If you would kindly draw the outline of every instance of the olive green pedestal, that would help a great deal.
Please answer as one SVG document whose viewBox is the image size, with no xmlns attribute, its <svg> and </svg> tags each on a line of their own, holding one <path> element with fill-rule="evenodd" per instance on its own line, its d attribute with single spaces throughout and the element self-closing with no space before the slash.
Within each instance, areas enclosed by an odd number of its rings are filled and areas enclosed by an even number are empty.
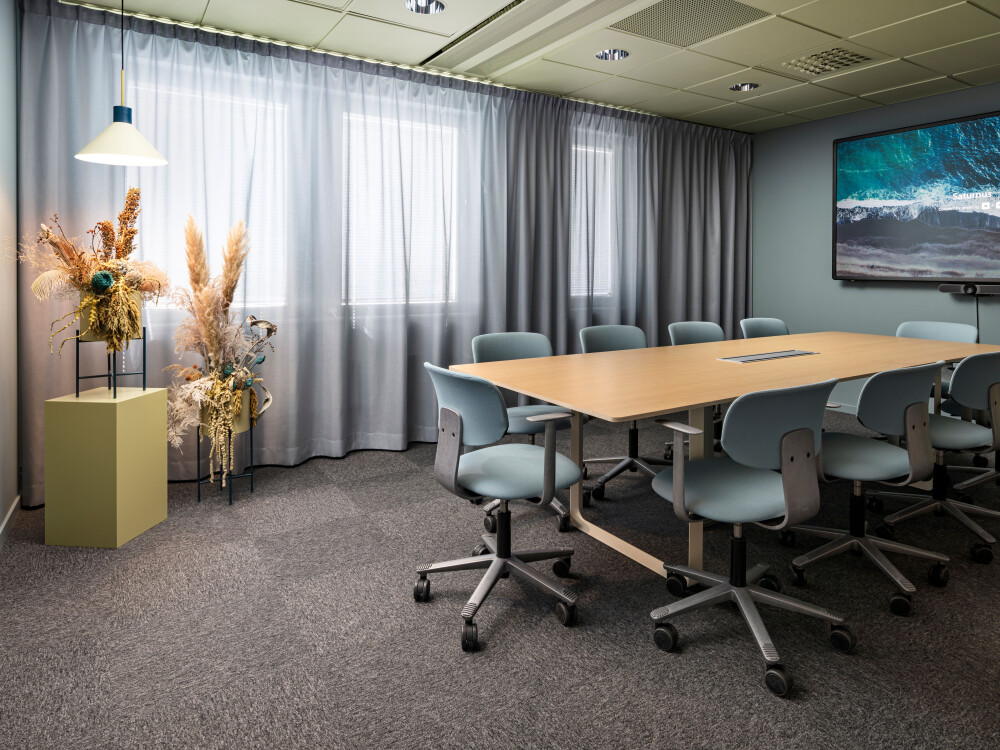
<svg viewBox="0 0 1000 750">
<path fill-rule="evenodd" d="M 167 518 L 167 452 L 166 429 L 167 389 L 118 388 L 116 400 L 106 387 L 81 392 L 79 399 L 72 395 L 49 400 L 45 404 L 45 543 L 55 545 L 117 548 Z"/>
</svg>

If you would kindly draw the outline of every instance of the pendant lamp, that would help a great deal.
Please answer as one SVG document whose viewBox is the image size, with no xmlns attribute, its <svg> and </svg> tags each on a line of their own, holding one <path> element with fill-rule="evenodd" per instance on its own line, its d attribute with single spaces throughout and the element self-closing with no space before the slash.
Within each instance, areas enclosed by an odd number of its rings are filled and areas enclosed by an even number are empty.
<svg viewBox="0 0 1000 750">
<path fill-rule="evenodd" d="M 132 123 L 132 108 L 125 106 L 125 83 L 124 60 L 125 44 L 124 27 L 125 23 L 124 0 L 122 0 L 122 58 L 121 81 L 121 105 L 113 107 L 113 122 L 74 157 L 83 161 L 102 164 L 126 166 L 161 166 L 167 164 L 167 160 L 147 141 Z"/>
</svg>

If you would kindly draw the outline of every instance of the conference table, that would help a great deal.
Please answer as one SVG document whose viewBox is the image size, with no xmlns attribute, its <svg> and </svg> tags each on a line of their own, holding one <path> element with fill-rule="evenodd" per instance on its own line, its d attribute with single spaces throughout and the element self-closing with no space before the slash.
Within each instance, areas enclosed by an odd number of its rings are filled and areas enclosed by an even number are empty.
<svg viewBox="0 0 1000 750">
<path fill-rule="evenodd" d="M 487 379 L 496 386 L 556 405 L 571 413 L 570 457 L 581 467 L 584 456 L 583 416 L 618 423 L 687 411 L 689 423 L 703 431 L 690 439 L 690 457 L 694 459 L 712 455 L 712 417 L 714 406 L 728 404 L 745 393 L 806 384 L 831 379 L 852 380 L 887 370 L 938 361 L 955 362 L 973 354 L 1000 351 L 1000 346 L 958 343 L 845 332 L 820 332 L 706 343 L 456 365 L 450 369 Z M 664 577 L 663 561 L 583 518 L 583 481 L 570 487 L 570 518 L 573 526 Z M 688 528 L 688 566 L 700 569 L 703 565 L 703 523 L 693 523 Z M 726 358 L 788 351 L 807 352 L 800 355 L 750 361 L 733 361 Z M 941 377 L 939 373 L 934 389 L 935 409 L 940 405 Z M 664 513 L 674 512 L 666 504 Z"/>
</svg>

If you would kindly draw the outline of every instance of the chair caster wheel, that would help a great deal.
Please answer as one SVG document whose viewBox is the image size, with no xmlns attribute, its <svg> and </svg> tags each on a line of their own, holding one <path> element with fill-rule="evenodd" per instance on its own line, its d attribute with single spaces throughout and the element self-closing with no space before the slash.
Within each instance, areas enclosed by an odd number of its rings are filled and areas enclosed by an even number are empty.
<svg viewBox="0 0 1000 750">
<path fill-rule="evenodd" d="M 590 507 L 592 503 L 591 490 L 584 490 L 582 493 L 582 501 L 581 503 L 583 507 Z"/>
<path fill-rule="evenodd" d="M 782 546 L 789 547 L 793 547 L 796 542 L 796 537 L 795 532 L 787 529 L 784 529 L 779 532 L 779 542 Z"/>
<path fill-rule="evenodd" d="M 558 532 L 569 532 L 572 528 L 572 524 L 569 515 L 558 515 Z"/>
<path fill-rule="evenodd" d="M 556 614 L 563 626 L 570 627 L 576 622 L 576 608 L 574 604 L 566 604 L 563 602 L 557 602 L 556 607 Z"/>
<path fill-rule="evenodd" d="M 782 585 L 780 579 L 771 574 L 765 574 L 757 581 L 757 585 L 762 588 L 778 593 L 781 593 Z"/>
<path fill-rule="evenodd" d="M 553 564 L 552 569 L 554 574 L 559 577 L 568 577 L 570 574 L 571 562 L 571 558 L 567 557 L 556 560 Z"/>
<path fill-rule="evenodd" d="M 473 556 L 480 556 L 484 555 L 489 554 L 489 548 L 483 544 L 479 544 L 474 548 L 473 552 Z"/>
<path fill-rule="evenodd" d="M 896 593 L 890 597 L 890 611 L 894 614 L 900 616 L 906 616 L 910 614 L 912 610 L 912 602 L 910 594 Z"/>
<path fill-rule="evenodd" d="M 687 582 L 685 577 L 676 573 L 671 573 L 667 576 L 666 583 L 666 587 L 669 593 L 676 597 L 681 597 L 686 593 L 687 587 Z"/>
<path fill-rule="evenodd" d="M 971 546 L 970 554 L 974 562 L 982 564 L 986 564 L 992 561 L 993 557 L 993 551 L 991 545 L 983 543 L 977 543 Z"/>
<path fill-rule="evenodd" d="M 973 505 L 975 504 L 975 500 L 970 496 L 963 493 L 957 493 L 954 498 L 955 501 L 962 503 Z"/>
<path fill-rule="evenodd" d="M 589 476 L 589 471 L 588 467 L 585 463 L 581 468 L 582 478 L 586 480 Z"/>
<path fill-rule="evenodd" d="M 789 566 L 789 571 L 794 585 L 799 586 L 804 586 L 807 584 L 803 568 L 798 568 L 793 564 Z"/>
<path fill-rule="evenodd" d="M 856 638 L 851 630 L 846 625 L 837 625 L 830 628 L 830 641 L 832 646 L 837 650 L 846 654 L 851 653 L 856 644 Z"/>
<path fill-rule="evenodd" d="M 875 534 L 880 538 L 890 540 L 895 537 L 895 531 L 894 527 L 886 523 L 882 523 L 875 527 Z"/>
<path fill-rule="evenodd" d="M 414 585 L 413 594 L 415 602 L 426 602 L 430 600 L 430 581 L 424 577 L 419 577 Z"/>
<path fill-rule="evenodd" d="M 494 515 L 488 515 L 484 517 L 483 524 L 486 532 L 491 534 L 496 533 L 497 527 L 497 521 Z"/>
<path fill-rule="evenodd" d="M 972 462 L 973 466 L 980 468 L 984 468 L 988 466 L 988 458 L 984 455 L 973 455 Z"/>
<path fill-rule="evenodd" d="M 676 628 L 670 623 L 665 622 L 657 625 L 654 630 L 653 639 L 658 648 L 664 651 L 673 651 L 677 646 L 679 638 Z"/>
<path fill-rule="evenodd" d="M 672 443 L 671 445 L 667 445 L 663 453 L 663 459 L 672 462 L 673 460 L 673 448 Z"/>
<path fill-rule="evenodd" d="M 774 694 L 778 696 L 783 697 L 787 695 L 791 688 L 792 682 L 791 674 L 785 668 L 780 665 L 775 665 L 767 668 L 765 672 L 764 682 L 767 688 Z"/>
<path fill-rule="evenodd" d="M 943 563 L 935 563 L 929 568 L 928 575 L 928 581 L 933 585 L 939 587 L 943 587 L 948 583 L 949 577 L 949 568 Z"/>
<path fill-rule="evenodd" d="M 477 624 L 470 620 L 463 624 L 461 645 L 464 652 L 474 652 L 479 649 L 478 630 Z"/>
<path fill-rule="evenodd" d="M 868 510 L 877 513 L 882 513 L 884 509 L 884 504 L 882 498 L 875 496 L 869 496 L 866 501 L 866 506 Z"/>
<path fill-rule="evenodd" d="M 484 499 L 484 498 L 480 496 L 477 496 L 469 498 L 469 502 L 474 505 L 481 505 Z"/>
<path fill-rule="evenodd" d="M 605 490 L 603 484 L 597 484 L 591 492 L 592 499 L 600 501 L 605 498 Z"/>
</svg>

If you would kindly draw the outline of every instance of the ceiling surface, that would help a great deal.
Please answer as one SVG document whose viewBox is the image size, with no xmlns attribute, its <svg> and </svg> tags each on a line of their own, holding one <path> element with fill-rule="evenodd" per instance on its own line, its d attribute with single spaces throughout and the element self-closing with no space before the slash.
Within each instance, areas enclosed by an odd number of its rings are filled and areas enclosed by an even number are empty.
<svg viewBox="0 0 1000 750">
<path fill-rule="evenodd" d="M 955 90 L 1000 81 L 1000 0 L 660 0 L 445 0 L 443 13 L 423 15 L 407 11 L 402 0 L 125 0 L 126 11 L 271 39 L 321 50 L 453 72 L 531 90 L 598 102 L 745 132 L 757 132 Z M 604 49 L 627 49 L 626 59 L 604 61 L 595 56 Z M 730 85 L 748 82 L 760 84 L 753 92 L 733 92 Z M 117 0 L 86 0 L 87 5 L 119 8 Z"/>
</svg>

